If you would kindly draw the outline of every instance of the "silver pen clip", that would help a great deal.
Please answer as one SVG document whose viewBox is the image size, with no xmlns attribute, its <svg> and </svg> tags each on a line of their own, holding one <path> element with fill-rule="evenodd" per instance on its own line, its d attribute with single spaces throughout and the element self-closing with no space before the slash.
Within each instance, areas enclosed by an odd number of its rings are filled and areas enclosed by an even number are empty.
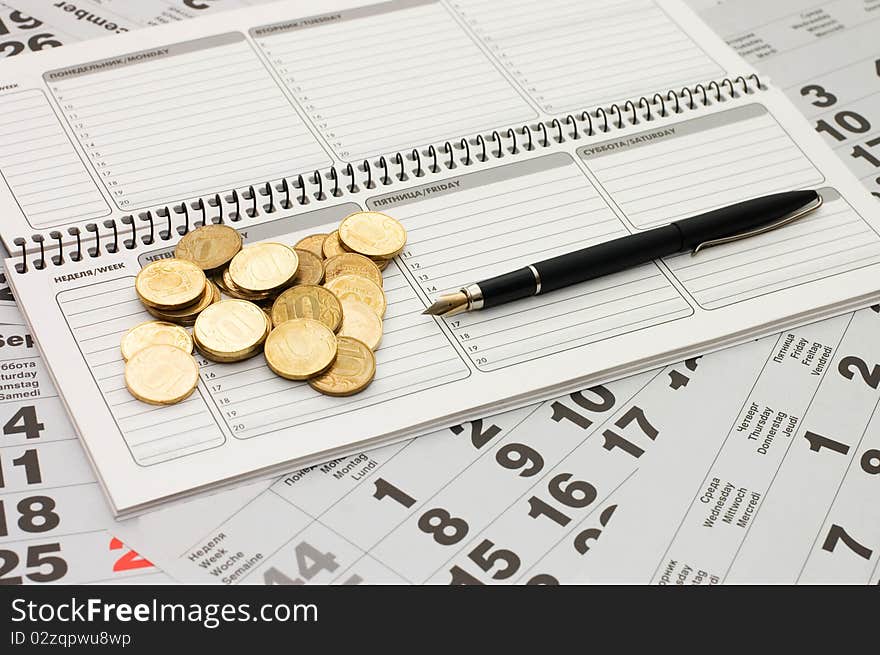
<svg viewBox="0 0 880 655">
<path fill-rule="evenodd" d="M 692 256 L 697 254 L 701 249 L 724 244 L 747 238 L 775 230 L 791 223 L 815 211 L 821 207 L 823 203 L 822 195 L 817 193 L 817 198 L 812 202 L 773 223 L 739 234 L 729 236 L 704 242 L 697 245 L 692 252 Z"/>
</svg>

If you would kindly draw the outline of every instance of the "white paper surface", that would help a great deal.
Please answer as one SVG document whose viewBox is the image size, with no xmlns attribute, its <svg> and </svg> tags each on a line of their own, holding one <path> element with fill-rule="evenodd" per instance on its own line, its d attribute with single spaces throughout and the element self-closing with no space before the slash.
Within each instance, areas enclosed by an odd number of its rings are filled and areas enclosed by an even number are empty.
<svg viewBox="0 0 880 655">
<path fill-rule="evenodd" d="M 871 199 L 773 89 L 746 93 L 746 80 L 708 88 L 705 98 L 676 97 L 680 112 L 674 114 L 672 99 L 633 124 L 620 113 L 606 135 L 602 125 L 559 144 L 547 139 L 534 149 L 496 157 L 467 156 L 451 170 L 402 178 L 385 176 L 377 188 L 321 197 L 288 211 L 277 207 L 241 224 L 247 240 L 273 239 L 291 243 L 312 232 L 330 232 L 347 213 L 366 208 L 390 212 L 410 230 L 408 248 L 387 272 L 389 338 L 378 351 L 378 377 L 368 391 L 343 401 L 320 396 L 306 386 L 277 379 L 259 359 L 219 368 L 204 361 L 199 393 L 173 408 L 146 408 L 126 392 L 116 351 L 120 334 L 145 317 L 132 289 L 137 268 L 171 248 L 138 248 L 16 273 L 11 278 L 116 512 L 127 515 L 185 494 L 409 437 L 494 410 L 514 407 L 613 378 L 867 304 L 876 295 L 880 240 Z M 247 12 L 248 35 L 228 31 L 244 14 L 232 12 L 139 34 L 136 51 L 125 51 L 133 35 L 67 48 L 63 67 L 57 51 L 11 63 L 9 78 L 21 80 L 9 110 L 35 114 L 44 92 L 58 101 L 75 133 L 70 142 L 54 134 L 55 122 L 33 137 L 59 155 L 84 144 L 87 162 L 73 159 L 65 175 L 78 180 L 90 166 L 100 173 L 100 184 L 54 177 L 52 184 L 81 188 L 75 205 L 39 199 L 35 208 L 21 203 L 34 150 L 16 154 L 9 187 L 30 223 L 50 225 L 72 207 L 85 213 L 102 211 L 91 197 L 103 185 L 105 206 L 134 207 L 245 183 L 239 174 L 271 179 L 280 160 L 246 135 L 272 119 L 259 112 L 288 111 L 282 141 L 303 138 L 303 146 L 282 157 L 288 170 L 315 165 L 318 156 L 346 156 L 360 147 L 343 132 L 345 101 L 317 99 L 314 79 L 281 56 L 291 34 L 316 32 L 348 42 L 353 25 L 391 26 L 406 19 L 433 31 L 463 30 L 460 23 L 439 18 L 457 10 L 442 3 L 408 0 L 387 5 L 359 7 L 302 21 L 260 24 L 274 10 L 255 8 Z M 713 248 L 698 257 L 674 257 L 528 301 L 443 321 L 420 315 L 433 296 L 490 275 L 583 245 L 771 191 L 820 186 L 827 203 L 805 222 L 743 242 Z M 647 2 L 634 9 L 692 44 L 692 56 L 733 78 L 740 62 L 680 6 Z M 211 78 L 239 64 L 247 70 L 238 85 L 254 85 L 265 108 L 242 110 L 235 96 L 223 97 L 204 118 L 184 110 L 212 87 Z M 432 119 L 408 133 L 415 147 L 447 130 L 474 129 L 464 93 L 447 103 L 420 108 Z M 294 112 L 268 70 L 313 100 Z M 511 70 L 487 68 L 486 84 L 516 89 Z M 395 146 L 396 123 L 376 127 L 374 148 Z M 241 213 L 240 196 L 215 195 L 216 211 Z M 339 139 L 324 149 L 312 128 L 323 129 L 315 110 Z M 241 142 L 232 161 L 218 148 L 215 130 L 223 132 L 222 143 Z M 509 107 L 538 106 L 541 96 L 536 87 Z M 651 76 L 632 81 L 647 95 Z M 87 224 L 76 248 L 90 247 Z M 462 56 L 485 61 L 483 50 Z M 42 252 L 58 254 L 44 239 Z M 257 53 L 270 54 L 268 69 Z"/>
<path fill-rule="evenodd" d="M 880 558 L 880 513 L 870 499 L 880 461 L 876 416 L 880 353 L 872 336 L 880 324 L 879 307 L 821 322 L 570 396 L 284 476 L 262 494 L 243 504 L 217 495 L 212 507 L 198 501 L 119 523 L 121 534 L 141 546 L 177 580 L 214 584 L 491 583 L 537 584 L 611 582 L 672 584 L 845 582 L 876 583 Z M 849 549 L 843 533 L 855 540 Z"/>
</svg>

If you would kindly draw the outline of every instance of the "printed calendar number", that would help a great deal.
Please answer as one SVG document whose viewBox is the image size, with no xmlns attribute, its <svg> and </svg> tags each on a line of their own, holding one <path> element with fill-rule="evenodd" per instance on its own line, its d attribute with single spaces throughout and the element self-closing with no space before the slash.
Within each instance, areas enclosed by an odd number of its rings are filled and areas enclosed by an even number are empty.
<svg viewBox="0 0 880 655">
<path fill-rule="evenodd" d="M 644 436 L 653 441 L 657 438 L 659 432 L 648 420 L 643 409 L 637 406 L 633 405 L 615 421 L 614 425 L 619 428 L 624 429 L 634 422 Z M 646 451 L 642 448 L 630 441 L 614 430 L 606 429 L 603 433 L 604 443 L 603 447 L 607 450 L 618 448 L 638 459 Z"/>
<path fill-rule="evenodd" d="M 18 501 L 15 507 L 18 514 L 17 523 L 19 529 L 28 533 L 40 533 L 49 531 L 57 527 L 60 523 L 60 517 L 55 511 L 56 505 L 55 500 L 48 496 L 39 495 L 24 498 Z M 8 536 L 8 522 L 5 501 L 0 499 L 0 537 Z"/>
<path fill-rule="evenodd" d="M 830 527 L 821 549 L 830 552 L 834 552 L 839 542 L 841 542 L 851 551 L 860 557 L 866 560 L 870 559 L 873 553 L 871 549 L 858 542 L 855 538 L 848 534 L 842 526 L 834 524 Z"/>
<path fill-rule="evenodd" d="M 841 359 L 838 368 L 839 373 L 846 378 L 852 380 L 858 375 L 867 385 L 876 390 L 880 384 L 880 364 L 869 366 L 865 360 L 856 356 L 846 356 Z"/>
<path fill-rule="evenodd" d="M 503 445 L 496 453 L 496 460 L 502 467 L 512 470 L 519 470 L 518 476 L 522 477 L 532 477 L 541 471 L 544 466 L 544 459 L 536 450 L 524 444 L 514 442 Z"/>
<path fill-rule="evenodd" d="M 64 577 L 68 571 L 68 565 L 65 559 L 55 554 L 61 552 L 61 547 L 59 543 L 46 543 L 48 544 L 32 545 L 27 547 L 23 571 L 19 569 L 21 562 L 19 555 L 15 551 L 0 549 L 0 585 L 23 585 L 23 578 L 39 583 L 54 582 Z M 17 575 L 9 575 L 17 572 Z"/>
<path fill-rule="evenodd" d="M 818 133 L 827 135 L 839 143 L 844 142 L 853 137 L 858 137 L 871 131 L 872 125 L 870 120 L 858 112 L 844 109 L 837 111 L 827 120 L 823 118 L 816 121 L 814 128 Z M 824 109 L 835 107 L 839 101 L 838 96 L 819 84 L 809 84 L 801 87 L 800 94 L 809 99 L 812 105 Z M 850 154 L 852 158 L 863 161 L 874 169 L 880 168 L 880 153 L 873 149 L 880 145 L 880 137 L 874 137 L 852 147 Z M 880 193 L 872 192 L 876 197 L 880 197 Z M 880 185 L 880 177 L 876 182 Z"/>
<path fill-rule="evenodd" d="M 4 18 L 0 14 L 0 57 L 5 56 L 9 57 L 21 54 L 24 50 L 38 51 L 46 48 L 57 47 L 62 45 L 55 35 L 47 32 L 36 34 L 21 34 L 22 31 L 37 29 L 42 26 L 43 22 L 35 18 L 28 16 L 17 10 L 13 10 Z"/>
<path fill-rule="evenodd" d="M 549 585 L 556 586 L 560 585 L 559 580 L 555 577 L 551 575 L 547 574 L 538 574 L 526 582 L 526 585 Z"/>
<path fill-rule="evenodd" d="M 120 572 L 145 568 L 150 568 L 154 566 L 150 561 L 142 557 L 135 551 L 131 549 L 127 549 L 123 543 L 118 539 L 114 537 L 110 540 L 109 551 L 123 549 L 127 550 L 113 563 L 112 572 Z"/>
<path fill-rule="evenodd" d="M 548 491 L 551 497 L 561 505 L 567 508 L 579 509 L 584 508 L 594 502 L 597 496 L 597 490 L 591 483 L 581 480 L 570 480 L 574 476 L 570 473 L 560 473 L 552 478 L 548 484 Z M 538 496 L 533 496 L 527 500 L 529 507 L 528 516 L 535 519 L 544 516 L 561 526 L 564 527 L 573 519 L 561 510 Z"/>
<path fill-rule="evenodd" d="M 502 581 L 510 579 L 520 570 L 522 562 L 520 556 L 510 549 L 496 547 L 495 543 L 488 539 L 484 539 L 467 554 L 468 566 L 475 566 L 477 570 L 489 580 Z M 456 564 L 449 568 L 450 581 L 448 585 L 483 585 L 485 582 L 462 566 Z M 527 580 L 526 585 L 543 584 L 559 585 L 558 580 L 552 576 L 545 574 L 538 574 Z"/>
<path fill-rule="evenodd" d="M 41 433 L 45 428 L 44 424 L 39 421 L 34 406 L 23 406 L 17 410 L 9 420 L 3 426 L 4 435 L 25 434 L 27 439 L 32 439 L 39 438 Z"/>
<path fill-rule="evenodd" d="M 42 483 L 42 478 L 39 461 L 38 451 L 33 448 L 26 450 L 22 455 L 11 460 L 11 468 L 16 468 L 20 467 L 23 470 L 26 482 L 29 485 Z M 4 472 L 4 466 L 2 454 L 0 457 L 0 489 L 5 488 L 6 478 Z"/>
<path fill-rule="evenodd" d="M 449 511 L 443 508 L 432 508 L 424 513 L 418 520 L 418 528 L 433 537 L 434 541 L 441 545 L 448 546 L 456 544 L 465 538 L 469 530 L 469 526 L 464 519 L 452 516 Z"/>
<path fill-rule="evenodd" d="M 397 502 L 406 508 L 412 507 L 416 502 L 416 500 L 400 489 L 382 478 L 379 478 L 374 481 L 375 491 L 373 495 L 377 500 L 381 500 L 387 496 Z"/>
<path fill-rule="evenodd" d="M 869 449 L 863 453 L 860 459 L 860 468 L 866 473 L 870 475 L 875 475 L 880 474 L 880 450 L 874 449 Z"/>
<path fill-rule="evenodd" d="M 490 575 L 492 579 L 500 581 L 508 579 L 519 570 L 521 563 L 520 557 L 510 550 L 502 548 L 495 548 L 495 544 L 488 539 L 483 539 L 467 556 L 480 570 Z M 460 585 L 483 584 L 480 580 L 458 565 L 454 565 L 450 570 L 451 580 L 449 585 Z"/>
<path fill-rule="evenodd" d="M 828 92 L 822 85 L 810 84 L 801 88 L 800 94 L 805 97 L 812 97 L 811 104 L 817 107 L 824 108 L 830 107 L 837 103 L 837 97 L 832 93 Z"/>
<path fill-rule="evenodd" d="M 479 450 L 492 440 L 496 436 L 501 433 L 501 428 L 493 424 L 483 429 L 484 422 L 481 418 L 470 422 L 470 440 L 474 447 Z M 463 425 L 458 425 L 450 428 L 454 435 L 459 435 L 466 431 Z"/>
<path fill-rule="evenodd" d="M 269 567 L 263 574 L 263 582 L 267 585 L 304 585 L 307 581 L 312 579 L 322 571 L 334 572 L 339 568 L 339 564 L 336 560 L 336 555 L 330 552 L 323 552 L 304 540 L 294 545 L 293 556 L 298 572 L 298 577 L 292 577 L 276 567 Z M 347 584 L 357 584 L 352 581 L 346 581 Z"/>
<path fill-rule="evenodd" d="M 590 549 L 592 543 L 597 541 L 600 537 L 617 507 L 617 504 L 606 507 L 601 513 L 599 519 L 600 528 L 592 527 L 581 531 L 574 537 L 573 544 L 576 551 L 582 555 L 586 554 Z"/>
<path fill-rule="evenodd" d="M 577 392 L 570 394 L 569 398 L 580 408 L 593 413 L 605 413 L 614 407 L 616 400 L 613 393 L 602 385 L 586 389 L 586 392 L 596 396 L 599 400 L 592 400 L 584 396 L 584 392 Z M 587 429 L 593 425 L 594 421 L 559 401 L 553 401 L 550 406 L 552 411 L 551 420 L 558 423 L 563 420 L 568 420 L 583 429 Z"/>
<path fill-rule="evenodd" d="M 803 436 L 809 442 L 811 451 L 818 452 L 824 448 L 836 453 L 843 455 L 847 455 L 850 449 L 849 445 L 843 443 L 822 435 L 806 430 Z M 859 461 L 860 467 L 864 472 L 870 475 L 875 475 L 880 474 L 880 450 L 876 449 L 867 449 L 862 454 Z"/>
<path fill-rule="evenodd" d="M 667 374 L 670 379 L 669 386 L 672 390 L 677 390 L 687 386 L 690 381 L 692 376 L 677 369 L 673 369 Z M 691 373 L 697 370 L 698 364 L 698 360 L 702 358 L 699 355 L 698 357 L 690 358 L 684 361 L 683 363 L 686 370 Z"/>
</svg>

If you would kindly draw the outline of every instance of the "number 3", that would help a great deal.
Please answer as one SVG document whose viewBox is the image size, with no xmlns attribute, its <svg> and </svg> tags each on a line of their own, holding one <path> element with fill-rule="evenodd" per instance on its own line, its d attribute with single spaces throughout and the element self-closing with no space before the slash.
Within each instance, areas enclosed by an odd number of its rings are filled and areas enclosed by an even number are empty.
<svg viewBox="0 0 880 655">
<path fill-rule="evenodd" d="M 805 97 L 812 95 L 816 97 L 816 99 L 811 101 L 812 104 L 817 107 L 823 108 L 832 106 L 837 103 L 837 97 L 833 94 L 825 90 L 823 86 L 811 84 L 805 86 L 800 90 L 800 94 Z"/>
</svg>

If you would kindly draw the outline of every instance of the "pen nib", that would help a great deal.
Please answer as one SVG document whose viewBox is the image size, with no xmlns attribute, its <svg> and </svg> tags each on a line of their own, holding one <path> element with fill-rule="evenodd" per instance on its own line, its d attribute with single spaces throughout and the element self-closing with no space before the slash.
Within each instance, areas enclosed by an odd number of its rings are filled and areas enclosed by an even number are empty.
<svg viewBox="0 0 880 655">
<path fill-rule="evenodd" d="M 455 293 L 441 296 L 429 307 L 422 313 L 425 314 L 443 316 L 451 316 L 468 310 L 468 298 L 466 294 L 462 292 Z"/>
</svg>

